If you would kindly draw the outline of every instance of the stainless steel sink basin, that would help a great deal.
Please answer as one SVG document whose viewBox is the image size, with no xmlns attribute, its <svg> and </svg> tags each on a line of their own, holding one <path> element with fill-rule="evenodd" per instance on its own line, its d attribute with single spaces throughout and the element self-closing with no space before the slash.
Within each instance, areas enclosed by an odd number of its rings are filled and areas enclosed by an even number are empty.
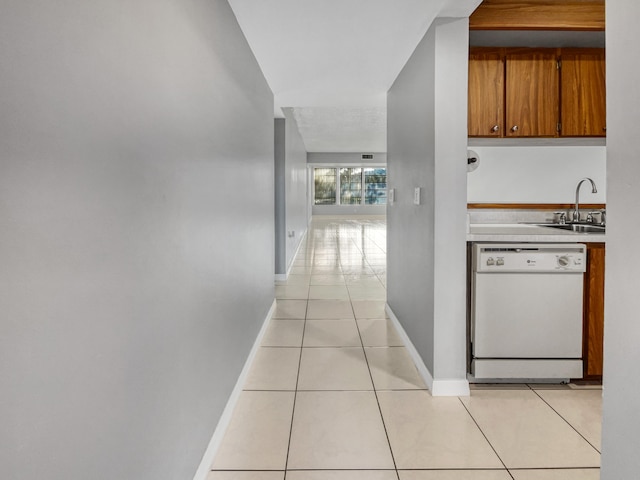
<svg viewBox="0 0 640 480">
<path fill-rule="evenodd" d="M 583 233 L 605 233 L 605 228 L 604 226 L 589 224 L 539 224 L 542 226 L 571 231 Z"/>
</svg>

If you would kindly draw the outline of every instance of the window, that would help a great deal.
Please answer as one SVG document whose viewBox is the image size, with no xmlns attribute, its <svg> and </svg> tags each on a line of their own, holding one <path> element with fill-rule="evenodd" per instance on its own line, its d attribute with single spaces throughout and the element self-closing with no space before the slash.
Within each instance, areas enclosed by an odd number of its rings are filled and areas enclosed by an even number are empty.
<svg viewBox="0 0 640 480">
<path fill-rule="evenodd" d="M 314 178 L 315 192 L 314 205 L 336 205 L 336 200 L 337 183 L 336 174 L 336 168 L 314 168 Z"/>
<path fill-rule="evenodd" d="M 382 205 L 386 204 L 386 192 L 387 188 L 386 183 L 386 168 L 364 168 L 365 201 L 365 204 L 370 205 Z"/>
<path fill-rule="evenodd" d="M 387 194 L 386 167 L 380 167 L 341 166 L 342 167 L 322 167 L 314 168 L 314 205 L 386 205 Z"/>
<path fill-rule="evenodd" d="M 348 168 L 340 168 L 340 204 L 345 205 L 361 204 L 362 190 L 362 168 L 359 167 L 355 168 L 350 167 Z"/>
</svg>

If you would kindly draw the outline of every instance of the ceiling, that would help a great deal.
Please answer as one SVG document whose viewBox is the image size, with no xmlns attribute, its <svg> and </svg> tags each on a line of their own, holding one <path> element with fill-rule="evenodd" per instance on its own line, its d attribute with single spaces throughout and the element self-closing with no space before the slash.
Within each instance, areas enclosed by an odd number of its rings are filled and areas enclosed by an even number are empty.
<svg viewBox="0 0 640 480">
<path fill-rule="evenodd" d="M 276 116 L 283 117 L 281 108 L 291 108 L 308 152 L 386 152 L 386 93 L 432 22 L 437 17 L 464 17 L 473 12 L 479 0 L 228 0 L 274 94 Z"/>
</svg>

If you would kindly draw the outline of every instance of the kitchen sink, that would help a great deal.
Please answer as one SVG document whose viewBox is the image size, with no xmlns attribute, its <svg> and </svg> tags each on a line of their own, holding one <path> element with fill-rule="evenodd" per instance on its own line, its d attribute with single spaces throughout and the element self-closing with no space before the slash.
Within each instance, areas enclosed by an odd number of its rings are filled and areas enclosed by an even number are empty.
<svg viewBox="0 0 640 480">
<path fill-rule="evenodd" d="M 605 233 L 605 226 L 589 224 L 538 224 L 541 226 L 549 227 L 564 230 L 572 231 L 582 233 Z"/>
</svg>

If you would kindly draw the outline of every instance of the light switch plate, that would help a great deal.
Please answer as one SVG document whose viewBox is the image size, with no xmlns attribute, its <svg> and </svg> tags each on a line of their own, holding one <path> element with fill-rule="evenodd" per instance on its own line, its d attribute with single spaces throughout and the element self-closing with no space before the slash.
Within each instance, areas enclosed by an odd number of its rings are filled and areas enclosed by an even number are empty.
<svg viewBox="0 0 640 480">
<path fill-rule="evenodd" d="M 420 205 L 421 201 L 421 187 L 416 187 L 414 190 L 414 204 L 416 205 Z"/>
<path fill-rule="evenodd" d="M 389 202 L 391 205 L 394 204 L 395 200 L 395 188 L 391 188 L 389 191 L 388 198 L 389 196 Z"/>
</svg>

